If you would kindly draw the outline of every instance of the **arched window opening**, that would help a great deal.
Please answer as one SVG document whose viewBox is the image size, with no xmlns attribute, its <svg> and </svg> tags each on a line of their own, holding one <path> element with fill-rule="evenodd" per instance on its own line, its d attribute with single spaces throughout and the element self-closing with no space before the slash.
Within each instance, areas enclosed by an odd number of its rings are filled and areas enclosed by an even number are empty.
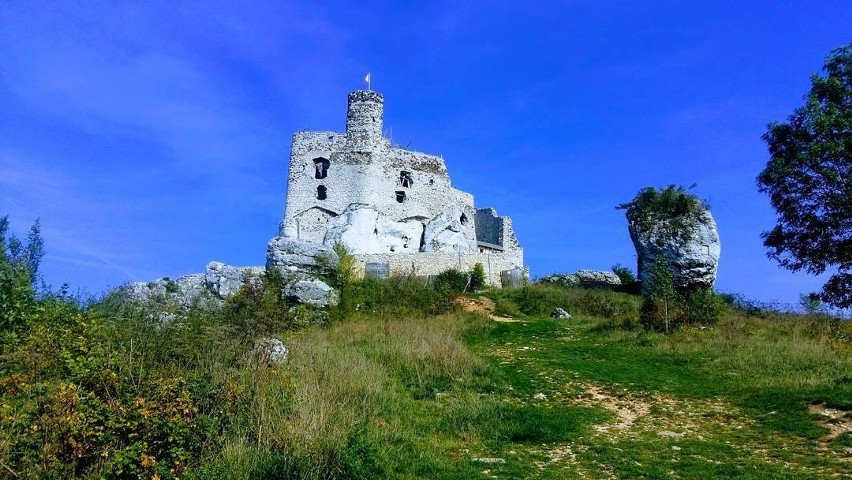
<svg viewBox="0 0 852 480">
<path fill-rule="evenodd" d="M 413 186 L 413 179 L 411 173 L 407 171 L 400 171 L 400 185 L 405 188 L 409 188 Z"/>
<path fill-rule="evenodd" d="M 325 200 L 327 197 L 327 188 L 323 185 L 321 185 L 317 187 L 317 199 L 320 200 Z"/>
<path fill-rule="evenodd" d="M 315 168 L 315 179 L 323 179 L 327 177 L 327 175 L 330 163 L 328 159 L 322 158 L 321 157 L 313 160 Z"/>
<path fill-rule="evenodd" d="M 463 213 L 462 214 L 459 220 L 462 226 L 466 225 L 468 220 L 467 216 Z"/>
</svg>

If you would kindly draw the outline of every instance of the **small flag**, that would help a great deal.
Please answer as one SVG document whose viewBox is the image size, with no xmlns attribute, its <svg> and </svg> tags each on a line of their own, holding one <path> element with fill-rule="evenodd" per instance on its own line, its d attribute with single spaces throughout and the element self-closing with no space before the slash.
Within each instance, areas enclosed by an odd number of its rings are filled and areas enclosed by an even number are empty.
<svg viewBox="0 0 852 480">
<path fill-rule="evenodd" d="M 368 87 L 368 91 L 370 89 L 371 83 L 371 74 L 369 71 L 364 78 L 364 80 Z"/>
</svg>

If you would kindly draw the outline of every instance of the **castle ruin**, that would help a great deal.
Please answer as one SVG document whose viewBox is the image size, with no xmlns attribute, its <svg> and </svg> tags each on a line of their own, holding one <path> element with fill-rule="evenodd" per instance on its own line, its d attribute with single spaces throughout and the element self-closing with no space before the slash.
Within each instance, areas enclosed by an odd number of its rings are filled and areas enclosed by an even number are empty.
<svg viewBox="0 0 852 480">
<path fill-rule="evenodd" d="M 292 240 L 330 246 L 341 241 L 357 259 L 364 274 L 381 277 L 396 274 L 434 275 L 450 268 L 468 270 L 478 262 L 483 265 L 489 284 L 500 286 L 509 278 L 525 275 L 522 250 L 516 238 L 509 218 L 500 216 L 491 208 L 475 209 L 473 195 L 452 187 L 444 161 L 439 157 L 396 147 L 382 134 L 384 100 L 382 94 L 371 90 L 359 90 L 349 93 L 345 133 L 326 131 L 303 131 L 295 133 L 292 140 L 285 212 L 279 235 Z"/>
</svg>

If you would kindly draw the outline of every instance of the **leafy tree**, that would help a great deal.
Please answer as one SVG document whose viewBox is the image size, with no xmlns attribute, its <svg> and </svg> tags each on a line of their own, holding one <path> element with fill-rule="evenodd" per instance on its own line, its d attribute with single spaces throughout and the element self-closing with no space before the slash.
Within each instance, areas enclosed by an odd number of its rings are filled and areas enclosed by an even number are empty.
<svg viewBox="0 0 852 480">
<path fill-rule="evenodd" d="M 759 191 L 768 194 L 778 215 L 776 227 L 761 234 L 770 258 L 775 259 L 784 268 L 821 275 L 828 269 L 837 269 L 820 291 L 820 296 L 825 302 L 840 308 L 852 308 L 852 43 L 832 51 L 827 57 L 823 66 L 825 76 L 813 75 L 811 88 L 802 107 L 797 108 L 785 123 L 771 123 L 763 137 L 768 145 L 770 160 L 757 179 Z"/>
<path fill-rule="evenodd" d="M 648 276 L 649 283 L 643 295 L 643 302 L 640 313 L 640 319 L 646 328 L 656 330 L 662 329 L 668 334 L 671 330 L 673 321 L 679 308 L 681 300 L 680 296 L 675 288 L 670 263 L 660 256 L 651 267 Z"/>
<path fill-rule="evenodd" d="M 800 301 L 799 303 L 805 313 L 806 314 L 811 315 L 819 313 L 823 310 L 822 302 L 819 294 L 813 293 L 804 293 L 800 295 Z"/>
<path fill-rule="evenodd" d="M 26 244 L 8 232 L 9 224 L 7 215 L 0 218 L 0 336 L 0 342 L 10 342 L 15 330 L 26 323 L 33 316 L 35 303 L 35 292 L 34 288 L 39 264 L 44 254 L 39 222 L 37 220 L 30 230 Z"/>
</svg>

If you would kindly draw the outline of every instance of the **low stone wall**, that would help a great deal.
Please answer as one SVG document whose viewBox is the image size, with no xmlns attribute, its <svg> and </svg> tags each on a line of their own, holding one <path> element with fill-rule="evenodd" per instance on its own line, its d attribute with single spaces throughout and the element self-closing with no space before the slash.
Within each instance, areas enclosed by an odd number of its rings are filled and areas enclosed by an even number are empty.
<svg viewBox="0 0 852 480">
<path fill-rule="evenodd" d="M 468 271 L 473 268 L 475 264 L 482 263 L 488 284 L 497 287 L 501 287 L 501 272 L 515 268 L 523 268 L 523 263 L 517 259 L 501 252 L 485 250 L 485 252 L 464 254 L 443 252 L 393 253 L 365 254 L 358 254 L 354 255 L 358 261 L 358 275 L 363 277 L 366 263 L 385 263 L 389 265 L 390 275 L 395 276 L 415 275 L 420 276 L 436 275 L 449 269 L 453 268 L 463 271 Z"/>
</svg>

